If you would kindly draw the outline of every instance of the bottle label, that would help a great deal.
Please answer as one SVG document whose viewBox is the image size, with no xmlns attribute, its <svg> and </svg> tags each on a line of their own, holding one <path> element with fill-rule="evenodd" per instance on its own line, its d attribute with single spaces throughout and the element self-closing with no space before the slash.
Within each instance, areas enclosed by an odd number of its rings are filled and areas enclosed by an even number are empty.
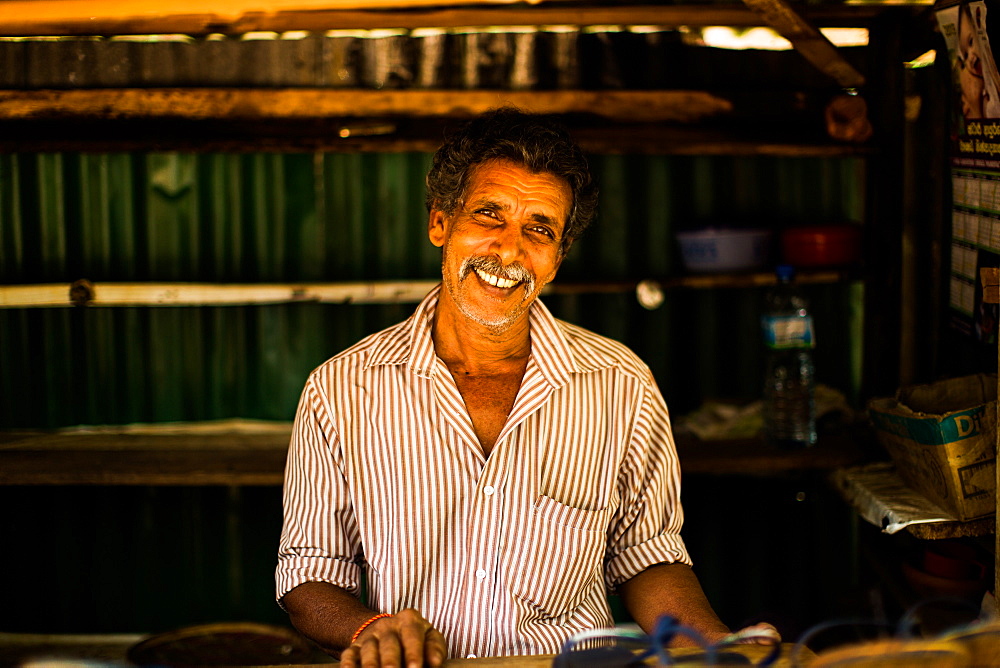
<svg viewBox="0 0 1000 668">
<path fill-rule="evenodd" d="M 762 316 L 762 322 L 764 341 L 767 347 L 774 349 L 803 348 L 811 348 L 815 347 L 812 316 L 805 316 L 789 315 L 787 316 Z"/>
</svg>

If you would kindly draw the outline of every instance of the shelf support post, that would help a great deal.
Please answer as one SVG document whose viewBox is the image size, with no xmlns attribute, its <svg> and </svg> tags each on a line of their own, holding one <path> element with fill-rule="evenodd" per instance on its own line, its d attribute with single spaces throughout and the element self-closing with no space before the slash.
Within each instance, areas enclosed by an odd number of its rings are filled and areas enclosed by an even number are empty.
<svg viewBox="0 0 1000 668">
<path fill-rule="evenodd" d="M 864 85 L 865 77 L 839 53 L 834 45 L 814 26 L 799 14 L 784 0 L 743 0 L 744 4 L 751 10 L 757 14 L 782 36 L 789 40 L 799 53 L 824 73 L 832 77 L 844 89 L 855 89 Z"/>
</svg>

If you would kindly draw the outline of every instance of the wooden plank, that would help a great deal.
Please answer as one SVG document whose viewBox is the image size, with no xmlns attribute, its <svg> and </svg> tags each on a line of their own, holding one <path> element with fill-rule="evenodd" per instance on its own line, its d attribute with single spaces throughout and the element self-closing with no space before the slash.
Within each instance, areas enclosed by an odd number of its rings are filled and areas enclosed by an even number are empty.
<svg viewBox="0 0 1000 668">
<path fill-rule="evenodd" d="M 440 281 L 434 280 L 415 280 L 310 284 L 218 284 L 196 283 L 106 283 L 94 284 L 84 281 L 78 281 L 71 285 L 51 284 L 0 286 L 0 308 L 74 306 L 197 306 L 288 303 L 302 302 L 373 304 L 418 302 Z"/>
<path fill-rule="evenodd" d="M 260 89 L 224 88 L 151 88 L 139 89 L 6 90 L 0 91 L 0 120 L 51 119 L 100 119 L 105 120 L 162 118 L 247 120 L 382 117 L 431 118 L 468 118 L 503 104 L 511 104 L 532 112 L 570 114 L 590 114 L 614 121 L 649 122 L 694 122 L 731 113 L 734 105 L 726 98 L 704 91 L 689 90 L 661 91 L 565 90 L 561 91 L 451 90 L 391 90 L 312 88 Z"/>
<path fill-rule="evenodd" d="M 859 72 L 839 53 L 834 45 L 815 27 L 783 0 L 742 0 L 750 9 L 757 13 L 773 28 L 792 43 L 795 48 L 810 62 L 833 79 L 844 88 L 858 88 L 864 85 L 865 77 Z"/>
<path fill-rule="evenodd" d="M 364 29 L 486 26 L 607 25 L 714 26 L 752 27 L 766 24 L 759 14 L 737 5 L 666 5 L 566 6 L 552 2 L 525 7 L 523 3 L 500 7 L 482 2 L 442 2 L 438 0 L 422 0 L 411 2 L 356 2 L 350 4 L 333 0 L 270 0 L 265 3 L 249 4 L 242 0 L 230 0 L 209 5 L 191 0 L 141 1 L 125 3 L 118 0 L 4 0 L 4 21 L 0 23 L 0 35 L 19 36 L 48 35 L 207 34 L 214 33 L 237 34 L 261 31 L 283 32 L 298 30 Z M 860 6 L 818 6 L 807 8 L 811 19 L 846 27 L 863 25 L 882 13 L 900 9 L 881 7 L 873 3 Z"/>
<path fill-rule="evenodd" d="M 68 284 L 0 285 L 0 308 L 42 308 L 80 306 L 97 307 L 174 306 L 217 306 L 314 302 L 363 304 L 418 303 L 440 280 L 423 280 L 326 283 L 252 283 L 242 284 L 188 283 L 93 283 L 83 280 Z M 655 281 L 657 286 L 667 289 L 684 288 L 693 289 L 741 288 L 771 285 L 777 281 L 772 272 L 739 273 L 687 274 Z M 630 292 L 636 290 L 638 281 L 554 282 L 546 285 L 542 294 L 600 294 Z M 855 279 L 849 269 L 801 271 L 797 278 L 802 283 L 829 284 Z"/>
<path fill-rule="evenodd" d="M 316 88 L 169 88 L 147 89 L 0 90 L 0 152 L 65 150 L 96 151 L 167 150 L 204 151 L 411 151 L 434 152 L 448 128 L 497 104 L 510 103 L 532 111 L 560 114 L 584 150 L 599 153 L 710 155 L 839 156 L 872 154 L 875 146 L 830 140 L 823 117 L 826 95 L 807 91 L 568 90 L 554 91 L 450 90 L 391 90 Z"/>
<path fill-rule="evenodd" d="M 683 475 L 744 475 L 767 476 L 784 473 L 806 471 L 831 471 L 860 463 L 865 459 L 864 438 L 870 438 L 862 434 L 850 435 L 825 435 L 812 447 L 795 449 L 781 448 L 769 444 L 759 438 L 703 441 L 694 437 L 680 435 L 676 436 L 676 445 Z"/>
<path fill-rule="evenodd" d="M 101 152 L 145 151 L 238 152 L 434 152 L 440 145 L 444 131 L 458 121 L 451 119 L 393 119 L 394 132 L 364 134 L 368 121 L 340 119 L 320 120 L 305 119 L 290 123 L 276 119 L 244 122 L 224 119 L 196 120 L 76 120 L 71 123 L 53 120 L 0 121 L 0 152 L 50 152 L 54 151 Z M 565 118 L 577 142 L 585 151 L 596 154 L 772 156 L 803 157 L 838 157 L 871 155 L 877 151 L 875 146 L 830 141 L 818 120 L 811 125 L 802 121 L 781 123 L 781 129 L 752 122 L 716 123 L 704 126 L 657 123 L 589 123 L 587 118 Z M 340 136 L 346 127 L 348 136 Z"/>
<path fill-rule="evenodd" d="M 7 434 L 0 442 L 0 485 L 281 485 L 291 430 L 291 423 L 239 426 L 208 423 L 204 425 L 166 425 L 161 428 L 151 425 L 143 429 L 129 427 L 37 433 Z"/>
<path fill-rule="evenodd" d="M 79 428 L 46 432 L 0 432 L 0 485 L 281 485 L 292 423 L 260 423 L 253 421 L 223 421 L 219 422 Z M 706 442 L 679 437 L 677 445 L 683 474 L 732 475 L 765 475 L 810 470 L 828 471 L 856 463 L 864 453 L 858 442 L 846 437 L 823 438 L 816 447 L 787 451 L 778 450 L 757 439 Z"/>
<path fill-rule="evenodd" d="M 962 522 L 936 522 L 908 525 L 906 531 L 917 538 L 927 540 L 936 540 L 969 537 L 979 537 L 992 535 L 995 530 L 995 521 L 993 517 L 988 517 Z"/>
</svg>

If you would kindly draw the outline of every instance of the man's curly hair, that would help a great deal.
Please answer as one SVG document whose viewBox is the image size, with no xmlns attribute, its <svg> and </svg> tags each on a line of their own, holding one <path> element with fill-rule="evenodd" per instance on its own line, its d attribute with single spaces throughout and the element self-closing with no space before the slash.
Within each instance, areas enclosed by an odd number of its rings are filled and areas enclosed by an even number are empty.
<svg viewBox="0 0 1000 668">
<path fill-rule="evenodd" d="M 534 172 L 548 172 L 564 179 L 571 188 L 573 200 L 563 234 L 560 250 L 564 255 L 593 219 L 597 208 L 598 190 L 591 176 L 586 158 L 563 125 L 550 116 L 527 113 L 513 107 L 502 107 L 487 112 L 469 122 L 449 137 L 433 157 L 432 166 L 426 177 L 426 204 L 428 211 L 436 209 L 450 215 L 462 205 L 470 173 L 476 165 L 496 159 L 510 160 Z"/>
</svg>

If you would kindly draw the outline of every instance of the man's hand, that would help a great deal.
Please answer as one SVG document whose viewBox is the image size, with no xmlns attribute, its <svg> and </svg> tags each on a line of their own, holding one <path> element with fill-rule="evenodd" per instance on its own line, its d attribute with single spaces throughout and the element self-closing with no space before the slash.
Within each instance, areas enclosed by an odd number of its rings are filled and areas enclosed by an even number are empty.
<svg viewBox="0 0 1000 668">
<path fill-rule="evenodd" d="M 425 665 L 436 668 L 442 665 L 447 655 L 447 645 L 443 635 L 414 609 L 406 609 L 392 616 L 379 619 L 369 625 L 352 644 L 341 653 L 341 668 L 395 667 L 420 668 Z"/>
</svg>

